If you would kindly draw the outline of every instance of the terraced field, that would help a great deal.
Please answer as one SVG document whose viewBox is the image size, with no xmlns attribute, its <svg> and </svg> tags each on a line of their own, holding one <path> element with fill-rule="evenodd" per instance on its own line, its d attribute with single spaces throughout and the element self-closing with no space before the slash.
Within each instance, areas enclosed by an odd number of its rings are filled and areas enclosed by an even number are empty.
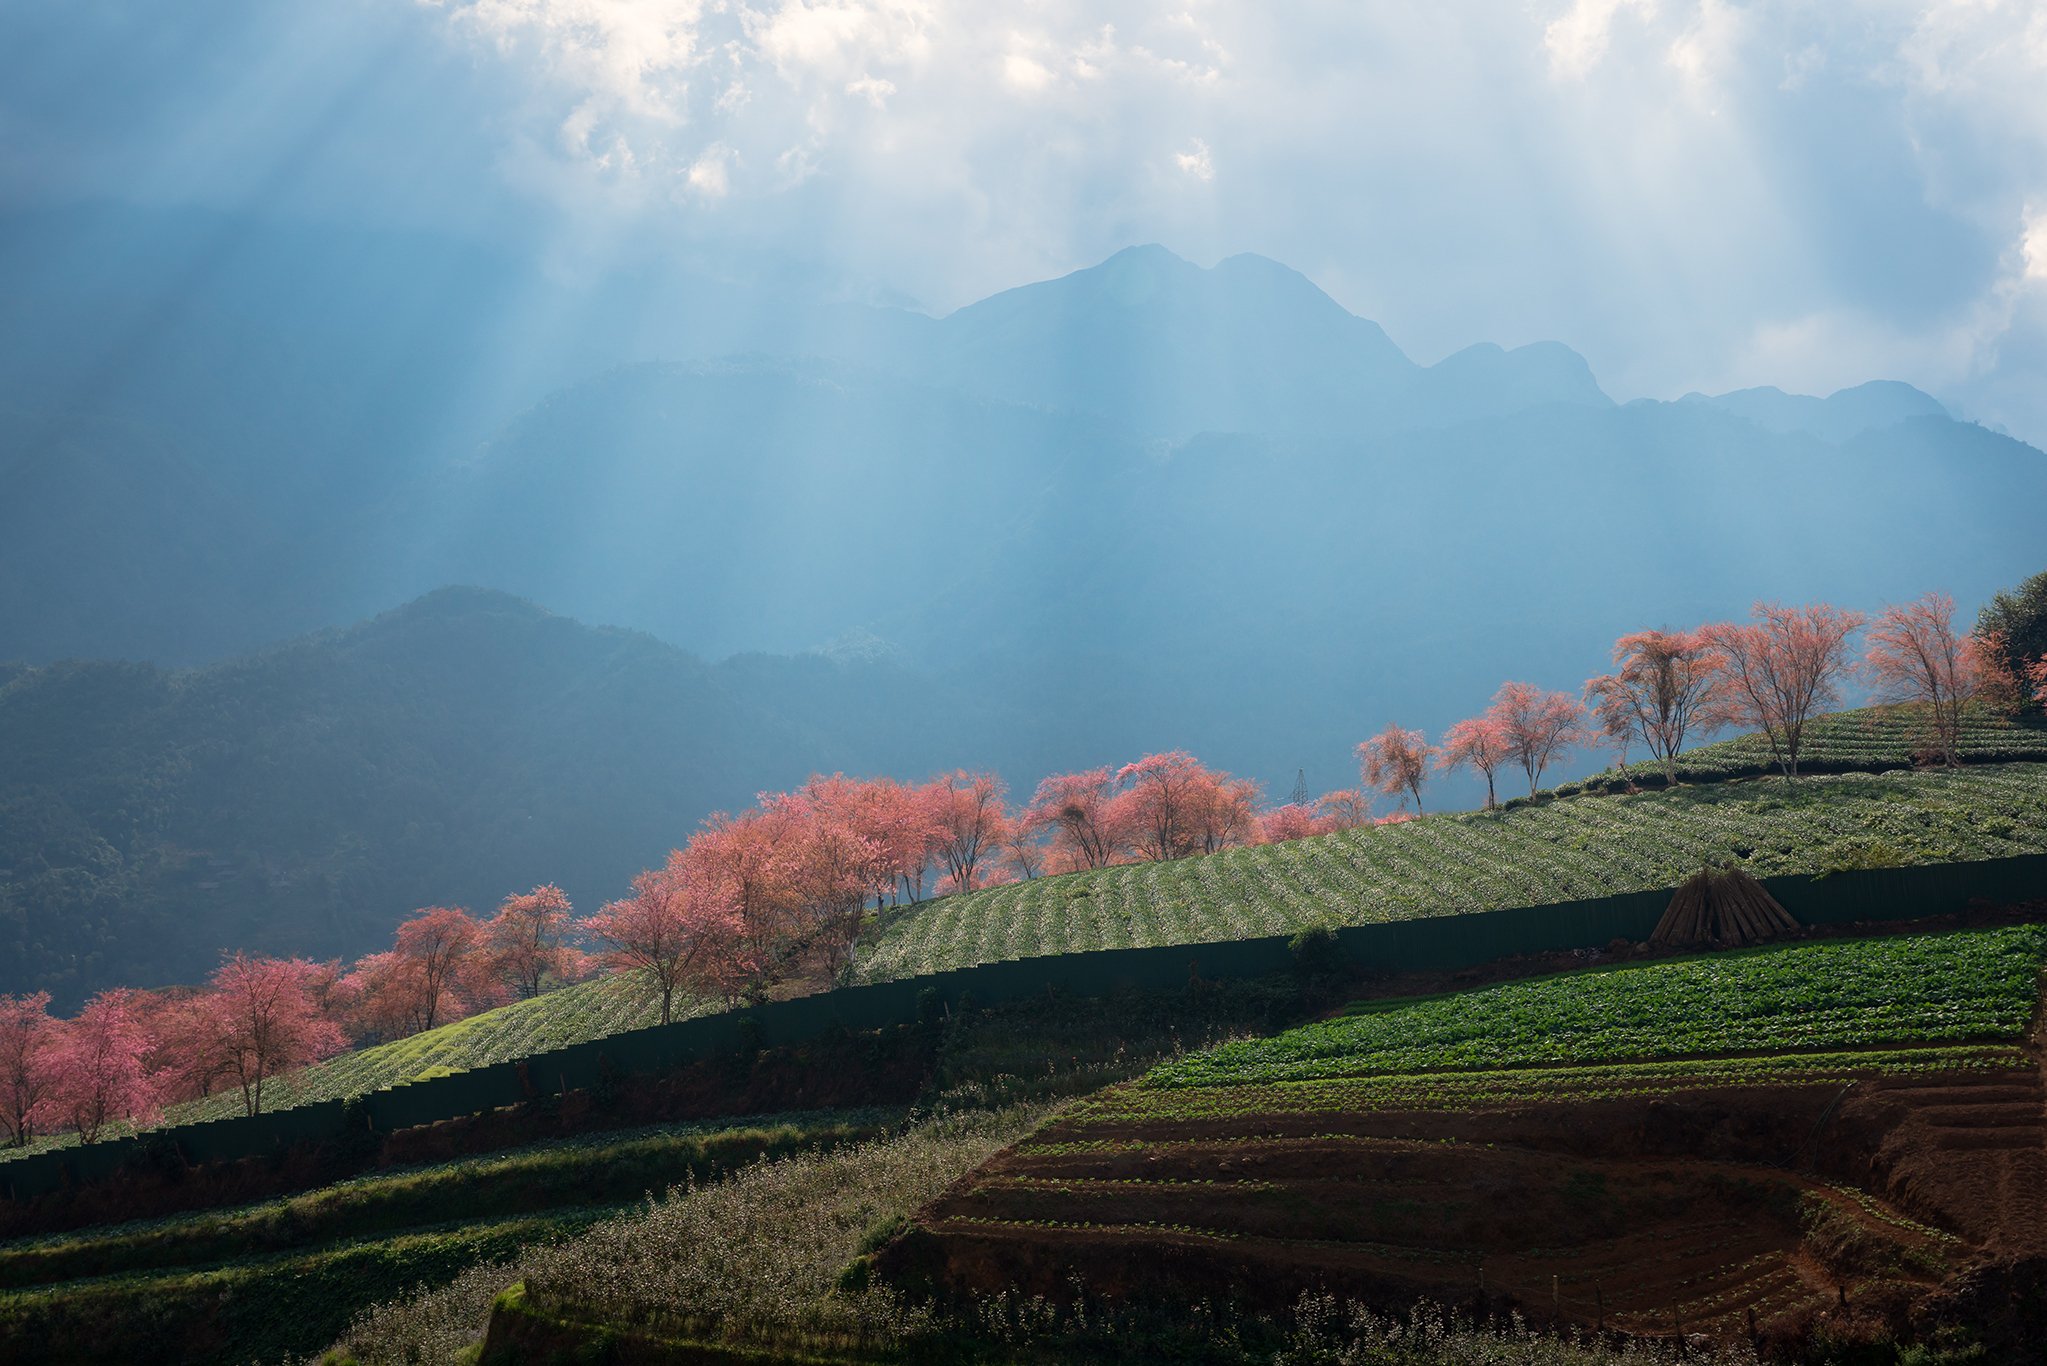
<svg viewBox="0 0 2047 1366">
<path fill-rule="evenodd" d="M 1147 1076 L 1150 1087 L 1201 1087 L 1441 1071 L 1895 1044 L 2020 1038 L 2038 1002 L 2040 964 L 2047 955 L 2047 927 L 2028 925 L 1993 931 L 1812 943 L 1557 975 L 1425 1000 L 1374 1002 L 1274 1037 L 1230 1043 L 1162 1066 Z"/>
<path fill-rule="evenodd" d="M 1821 717 L 1811 725 L 1801 744 L 1801 772 L 1874 772 L 1914 767 L 1928 746 L 1924 714 L 1912 707 L 1895 706 L 1854 710 Z M 2047 721 L 2037 717 L 2013 718 L 1979 706 L 1966 713 L 1957 751 L 1964 764 L 2047 760 Z M 1697 783 L 1777 772 L 1767 740 L 1758 733 L 1694 747 L 1679 757 L 1679 782 Z M 1659 764 L 1639 762 L 1605 771 L 1555 789 L 1558 795 L 1626 789 L 1630 784 L 1661 785 L 1665 779 Z"/>
<path fill-rule="evenodd" d="M 528 1056 L 532 1053 L 659 1023 L 658 1001 L 624 977 L 609 977 L 574 985 L 488 1011 L 400 1040 L 352 1051 L 265 1084 L 265 1110 L 278 1110 L 334 1098 L 346 1098 L 455 1071 Z M 161 1128 L 244 1114 L 239 1092 L 231 1087 L 206 1098 L 167 1107 L 156 1127 Z M 76 1141 L 74 1136 L 62 1135 L 22 1148 L 0 1149 L 0 1162 Z M 674 1017 L 685 1018 L 710 1006 L 678 1000 Z"/>
<path fill-rule="evenodd" d="M 1833 1306 L 1839 1296 L 1905 1309 L 1985 1258 L 2047 1250 L 2047 1137 L 2039 1063 L 2022 1043 L 2036 1015 L 2047 932 L 2023 927 L 1905 939 L 1818 943 L 1540 979 L 1438 998 L 1373 1005 L 1266 1040 L 1230 1044 L 1160 1065 L 1143 1079 L 1076 1103 L 920 1213 L 915 1230 L 883 1255 L 888 1276 L 958 1289 L 1053 1293 L 1072 1270 L 1110 1297 L 1247 1295 L 1277 1308 L 1316 1286 L 1379 1303 L 1512 1304 L 1530 1315 L 1654 1334 L 1744 1335 L 1749 1323 Z"/>
<path fill-rule="evenodd" d="M 1289 933 L 1302 927 L 1409 919 L 1671 886 L 1706 862 L 1734 860 L 1760 875 L 1882 864 L 1954 861 L 2047 851 L 2047 765 L 2018 763 L 1958 771 L 1816 777 L 1798 783 L 1736 783 L 1616 796 L 1586 795 L 1494 811 L 1436 814 L 1401 824 L 1175 862 L 1131 865 L 1034 881 L 926 902 L 885 918 L 858 958 L 861 979 L 877 981 L 1009 958 L 1106 948 L 1200 942 Z M 611 978 L 573 986 L 398 1041 L 350 1053 L 286 1079 L 265 1095 L 270 1108 L 351 1095 L 653 1024 L 655 1003 L 626 979 Z M 238 1113 L 239 1096 L 223 1094 L 168 1109 L 163 1127 Z M 41 1148 L 4 1150 L 0 1161 Z"/>
<path fill-rule="evenodd" d="M 401 1083 L 519 1058 L 578 1042 L 656 1024 L 659 1020 L 658 1000 L 627 978 L 612 976 L 577 984 L 471 1016 L 414 1036 L 344 1054 L 282 1080 L 273 1108 L 357 1095 Z M 218 1095 L 176 1108 L 172 1123 L 241 1113 L 239 1093 Z M 711 1003 L 677 1001 L 674 1018 L 685 1018 L 709 1008 Z M 273 1106 L 266 1087 L 266 1106 Z"/>
<path fill-rule="evenodd" d="M 1291 933 L 1304 927 L 1420 918 L 1674 886 L 1703 864 L 1732 860 L 1759 876 L 1873 865 L 1959 861 L 2047 851 L 2047 765 L 2020 763 L 1956 771 L 1827 776 L 1786 783 L 1736 783 L 1616 796 L 1586 795 L 1488 812 L 1438 814 L 1399 824 L 1167 863 L 1134 864 L 1025 882 L 925 903 L 885 919 L 858 961 L 864 980 L 883 980 L 1003 959 L 1095 949 L 1202 942 Z"/>
<path fill-rule="evenodd" d="M 427 1282 L 445 1281 L 467 1267 L 563 1240 L 674 1184 L 709 1180 L 766 1156 L 783 1156 L 871 1138 L 902 1119 L 895 1111 L 843 1111 L 766 1117 L 717 1125 L 674 1125 L 544 1143 L 513 1152 L 371 1174 L 283 1200 L 0 1243 L 0 1360 L 274 1360 L 318 1350 L 340 1333 L 356 1308 Z"/>
</svg>

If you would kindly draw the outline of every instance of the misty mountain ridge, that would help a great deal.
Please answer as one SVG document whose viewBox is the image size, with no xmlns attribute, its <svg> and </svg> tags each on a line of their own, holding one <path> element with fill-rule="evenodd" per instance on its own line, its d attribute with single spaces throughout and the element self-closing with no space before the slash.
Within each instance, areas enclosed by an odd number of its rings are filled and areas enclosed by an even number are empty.
<svg viewBox="0 0 2047 1366">
<path fill-rule="evenodd" d="M 1568 347 L 1474 345 L 1424 367 L 1297 272 L 1249 254 L 1203 269 L 1155 245 L 974 303 L 945 317 L 805 298 L 642 259 L 614 279 L 560 280 L 502 253 L 463 253 L 433 238 L 135 212 L 0 218 L 0 264 L 26 287 L 1 331 L 0 658 L 124 657 L 187 665 L 372 614 L 448 583 L 485 583 L 585 619 L 642 628 L 705 656 L 805 650 L 857 630 L 891 641 L 929 668 L 1000 656 L 1035 674 L 1047 650 L 1152 660 L 1176 633 L 1234 638 L 1282 663 L 1317 631 L 1365 628 L 1350 587 L 1425 572 L 1493 597 L 1478 567 L 1553 559 L 1550 537 L 1495 492 L 1576 469 L 1575 520 L 1605 535 L 1658 518 L 1677 494 L 1705 507 L 1734 492 L 1742 462 L 1798 460 L 1831 526 L 1892 523 L 1891 487 L 1992 499 L 1995 526 L 2041 463 L 2038 452 L 1953 419 L 1911 387 L 1877 382 L 1820 399 L 1758 391 L 1615 406 Z M 1867 596 L 1779 532 L 1726 530 L 1727 553 L 1782 568 L 1775 583 L 1688 565 L 1683 583 L 1716 612 L 1738 611 L 1747 594 Z M 1237 578 L 1194 595 L 1174 588 L 1174 537 L 1224 537 Z M 1964 599 L 2023 574 L 2026 551 L 1991 538 L 1950 585 Z M 1271 573 L 1285 564 L 1294 601 L 1275 611 Z M 1290 640 L 1264 641 L 1278 620 L 1298 622 Z M 1870 468 L 1826 476 L 1846 456 Z M 1269 600 L 1243 608 L 1244 583 Z"/>
<path fill-rule="evenodd" d="M 1789 394 L 1772 386 L 1745 389 L 1714 396 L 1691 392 L 1676 402 L 1708 405 L 1736 415 L 1768 431 L 1783 433 L 1802 432 L 1837 444 L 1863 432 L 1922 418 L 1949 419 L 1947 407 L 1922 391 L 1901 382 L 1879 380 L 1845 388 L 1823 398 Z"/>
<path fill-rule="evenodd" d="M 974 392 L 1108 418 L 1134 430 L 1181 438 L 1205 431 L 1321 433 L 1436 425 L 1549 403 L 1610 404 L 1581 358 L 1552 342 L 1506 352 L 1494 345 L 1469 348 L 1432 367 L 1416 366 L 1377 323 L 1352 315 L 1300 273 L 1264 257 L 1240 253 L 1204 270 L 1155 244 L 1125 249 L 1097 266 L 1004 292 L 951 313 L 930 330 L 934 344 L 926 355 L 895 356 L 887 363 L 919 370 Z"/>
<path fill-rule="evenodd" d="M 2047 455 L 1952 417 L 1917 389 L 1878 383 L 1815 399 L 1762 391 L 1614 405 L 1567 346 L 1469 347 L 1426 367 L 1293 270 L 1247 255 L 1204 269 L 1153 246 L 938 317 L 792 296 L 638 261 L 630 279 L 557 281 L 517 260 L 389 234 L 371 239 L 182 216 L 152 250 L 143 214 L 117 223 L 0 220 L 0 264 L 25 286 L 0 331 L 0 659 L 43 667 L 0 669 L 0 962 L 62 987 L 144 977 L 141 945 L 180 944 L 160 972 L 190 977 L 224 945 L 350 954 L 376 945 L 403 911 L 432 900 L 483 902 L 551 877 L 584 903 L 616 893 L 706 813 L 829 769 L 917 776 L 957 766 L 998 770 L 1022 794 L 1044 774 L 1182 748 L 1281 792 L 1301 769 L 1315 791 L 1356 784 L 1353 746 L 1391 721 L 1438 735 L 1511 678 L 1575 691 L 1625 631 L 1740 616 L 1759 598 L 1872 608 L 1944 588 L 1965 608 L 2038 570 Z M 1432 806 L 1472 800 L 1462 779 L 1433 788 Z M 177 937 L 197 906 L 206 940 Z"/>
</svg>

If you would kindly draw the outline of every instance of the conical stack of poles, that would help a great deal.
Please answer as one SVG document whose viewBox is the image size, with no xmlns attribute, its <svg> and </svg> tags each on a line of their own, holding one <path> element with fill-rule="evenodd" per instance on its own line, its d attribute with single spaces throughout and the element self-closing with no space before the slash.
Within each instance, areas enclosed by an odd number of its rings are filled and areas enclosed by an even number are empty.
<svg viewBox="0 0 2047 1366">
<path fill-rule="evenodd" d="M 1706 945 L 1728 947 L 1757 943 L 1797 926 L 1795 921 L 1758 880 L 1740 869 L 1703 869 L 1680 885 L 1651 937 L 1652 944 L 1674 946 Z"/>
</svg>

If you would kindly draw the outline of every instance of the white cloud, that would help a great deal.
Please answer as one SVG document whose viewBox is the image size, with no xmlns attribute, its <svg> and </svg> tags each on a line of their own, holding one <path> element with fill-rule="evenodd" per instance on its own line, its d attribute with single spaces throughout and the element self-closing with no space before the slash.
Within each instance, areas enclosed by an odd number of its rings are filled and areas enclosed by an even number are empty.
<svg viewBox="0 0 2047 1366">
<path fill-rule="evenodd" d="M 529 44 L 558 78 L 587 86 L 592 96 L 640 117 L 672 119 L 686 90 L 686 77 L 698 57 L 696 42 L 704 12 L 703 0 L 470 0 L 420 0 L 425 4 L 449 9 L 453 23 L 486 37 L 507 53 Z"/>
<path fill-rule="evenodd" d="M 1004 83 L 1014 90 L 1027 93 L 1042 91 L 1052 83 L 1053 77 L 1051 71 L 1033 57 L 1020 52 L 1010 52 L 1004 56 L 1001 67 Z"/>
<path fill-rule="evenodd" d="M 1772 384 L 1799 392 L 1825 393 L 1871 379 L 1905 379 L 1930 389 L 1964 390 L 1998 368 L 2006 339 L 2029 325 L 2033 297 L 2047 293 L 2047 213 L 2027 213 L 2012 249 L 2001 258 L 1999 271 L 1981 292 L 1930 324 L 1909 328 L 1866 308 L 1838 307 L 1761 323 L 1740 351 L 1720 388 Z"/>
<path fill-rule="evenodd" d="M 891 81 L 874 77 L 863 77 L 847 84 L 847 93 L 863 97 L 875 109 L 885 108 L 888 98 L 896 93 L 896 85 Z"/>
<path fill-rule="evenodd" d="M 1463 6 L 1308 6 L 1284 26 L 1247 0 L 424 0 L 528 83 L 526 143 L 575 167 L 557 179 L 577 205 L 610 194 L 637 213 L 666 193 L 685 222 L 842 271 L 863 286 L 948 307 L 1014 283 L 1086 265 L 1133 241 L 1161 240 L 1196 258 L 1259 250 L 1304 270 L 1423 358 L 1484 338 L 1511 344 L 1555 336 L 1581 349 L 1617 395 L 1670 394 L 1728 379 L 1820 385 L 1884 375 L 2029 403 L 2047 440 L 2047 397 L 2002 359 L 2039 326 L 2047 237 L 2047 6 L 1955 0 L 1871 0 L 1853 13 L 1796 0 L 1501 0 Z M 1231 195 L 1188 197 L 1226 166 Z"/>
<path fill-rule="evenodd" d="M 1603 61 L 1609 48 L 1614 20 L 1623 8 L 1635 8 L 1653 11 L 1653 0 L 1572 0 L 1571 6 L 1544 29 L 1543 42 L 1548 54 L 1551 74 L 1561 79 L 1578 80 L 1587 76 Z"/>
<path fill-rule="evenodd" d="M 691 189 L 708 198 L 716 199 L 725 197 L 729 191 L 728 168 L 733 158 L 730 149 L 714 145 L 689 166 L 684 178 Z"/>
<path fill-rule="evenodd" d="M 1700 0 L 1698 14 L 1668 49 L 1668 61 L 1695 90 L 1718 82 L 1737 66 L 1740 59 L 1740 46 L 1746 33 L 1744 12 L 1723 0 Z"/>
<path fill-rule="evenodd" d="M 913 61 L 927 51 L 926 29 L 936 15 L 934 5 L 892 0 L 783 0 L 766 13 L 748 7 L 742 10 L 744 26 L 761 55 L 787 75 L 810 71 L 858 79 L 879 62 Z"/>
<path fill-rule="evenodd" d="M 2047 284 L 2047 208 L 2035 210 L 2029 206 L 2020 242 L 2020 257 L 2022 264 L 2022 279 L 2029 283 Z"/>
</svg>

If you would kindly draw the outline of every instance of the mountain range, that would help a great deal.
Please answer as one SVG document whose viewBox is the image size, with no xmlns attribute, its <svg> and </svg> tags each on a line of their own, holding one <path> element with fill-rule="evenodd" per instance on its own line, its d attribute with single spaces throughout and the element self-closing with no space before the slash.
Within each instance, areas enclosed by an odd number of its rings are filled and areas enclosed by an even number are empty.
<svg viewBox="0 0 2047 1366">
<path fill-rule="evenodd" d="M 1755 599 L 1831 599 L 1866 609 L 1940 587 L 1966 608 L 2039 568 L 2047 454 L 1962 420 L 1910 385 L 1878 381 L 1817 398 L 1764 389 L 1617 404 L 1565 345 L 1472 346 L 1425 366 L 1291 269 L 1251 255 L 1202 268 L 1151 246 L 939 316 L 814 297 L 659 259 L 625 263 L 594 281 L 442 241 L 192 215 L 107 211 L 0 219 L 0 278 L 19 283 L 0 332 L 0 660 L 150 660 L 19 669 L 0 706 L 15 955 L 0 937 L 0 981 L 112 981 L 124 915 L 167 935 L 198 895 L 95 890 L 97 949 L 37 939 L 55 897 L 22 850 L 77 846 L 77 868 L 134 857 L 104 813 L 154 811 L 153 879 L 189 850 L 245 868 L 218 922 L 247 944 L 359 953 L 411 904 L 502 895 L 531 872 L 607 897 L 705 811 L 823 766 L 899 772 L 993 765 L 1021 787 L 1048 770 L 1179 747 L 1273 787 L 1349 785 L 1351 745 L 1389 721 L 1434 730 L 1477 709 L 1506 677 L 1575 689 L 1624 630 L 1741 615 Z M 459 595 L 346 630 L 450 584 L 475 585 L 562 613 L 452 661 L 462 631 L 403 627 L 487 599 Z M 404 825 L 383 824 L 375 794 L 412 760 L 311 760 L 293 746 L 352 725 L 343 752 L 437 756 Z M 474 793 L 530 790 L 503 799 L 565 832 L 533 860 Z M 328 822 L 267 786 L 296 771 L 357 803 Z M 589 756 L 573 777 L 505 776 L 517 738 L 531 751 Z M 236 833 L 272 806 L 305 814 L 291 845 Z M 160 798 L 87 785 L 98 756 Z M 181 972 L 221 947 L 219 931 L 177 960 Z M 296 910 L 279 887 L 325 887 Z M 501 628 L 537 608 L 483 610 Z M 234 787 L 269 794 L 240 816 Z M 649 669 L 666 681 L 613 696 Z"/>
</svg>

